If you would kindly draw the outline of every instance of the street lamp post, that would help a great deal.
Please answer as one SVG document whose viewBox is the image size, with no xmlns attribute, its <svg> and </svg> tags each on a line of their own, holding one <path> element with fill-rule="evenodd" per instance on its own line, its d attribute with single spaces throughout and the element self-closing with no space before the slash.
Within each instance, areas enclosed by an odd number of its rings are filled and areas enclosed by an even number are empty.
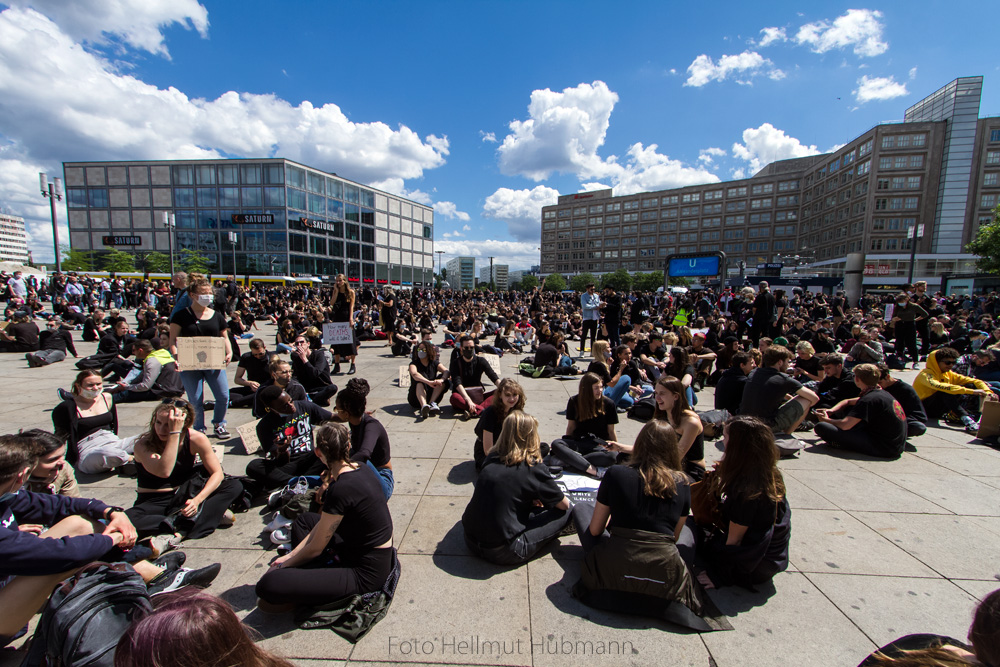
<svg viewBox="0 0 1000 667">
<path fill-rule="evenodd" d="M 228 232 L 228 237 L 232 247 L 233 265 L 233 271 L 234 281 L 237 272 L 236 265 L 236 247 L 238 240 L 238 233 L 234 231 Z"/>
<path fill-rule="evenodd" d="M 167 228 L 168 238 L 168 243 L 170 263 L 170 271 L 171 277 L 174 275 L 175 271 L 173 245 L 173 229 L 175 225 L 175 215 L 173 212 L 163 211 L 162 216 L 164 226 Z"/>
<path fill-rule="evenodd" d="M 437 273 L 438 273 L 439 280 L 441 280 L 440 275 L 441 277 L 441 257 L 444 253 L 444 251 L 440 250 L 436 250 L 438 251 L 435 251 L 438 256 L 438 269 Z"/>
<path fill-rule="evenodd" d="M 61 272 L 61 262 L 59 248 L 59 241 L 57 220 L 56 201 L 62 200 L 62 180 L 58 177 L 54 178 L 50 184 L 45 173 L 39 173 L 41 195 L 49 198 L 53 231 L 56 271 L 57 273 Z"/>
</svg>

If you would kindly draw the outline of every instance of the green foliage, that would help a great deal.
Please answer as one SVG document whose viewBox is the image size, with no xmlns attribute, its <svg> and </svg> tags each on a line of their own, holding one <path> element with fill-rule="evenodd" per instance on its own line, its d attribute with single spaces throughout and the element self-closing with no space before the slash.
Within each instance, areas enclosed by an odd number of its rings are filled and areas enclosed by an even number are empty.
<svg viewBox="0 0 1000 667">
<path fill-rule="evenodd" d="M 655 271 L 648 273 L 637 273 L 632 276 L 633 280 L 633 288 L 645 292 L 654 292 L 659 288 L 663 286 L 663 280 L 664 276 L 662 271 Z"/>
<path fill-rule="evenodd" d="M 979 227 L 975 239 L 965 247 L 969 252 L 978 256 L 976 267 L 978 271 L 989 274 L 1000 274 L 1000 205 L 993 212 L 993 220 Z"/>
<path fill-rule="evenodd" d="M 194 272 L 206 274 L 211 270 L 212 264 L 207 257 L 194 250 L 188 249 L 182 249 L 181 252 L 180 266 L 187 272 Z"/>
<path fill-rule="evenodd" d="M 522 287 L 520 282 L 515 281 L 509 285 L 509 290 L 512 291 L 522 291 Z"/>
<path fill-rule="evenodd" d="M 63 271 L 68 271 L 85 272 L 93 270 L 93 260 L 92 253 L 73 249 L 62 245 L 61 250 L 63 256 L 61 267 Z"/>
<path fill-rule="evenodd" d="M 125 272 L 135 272 L 135 256 L 132 254 L 113 247 L 102 259 L 102 266 L 103 270 L 116 273 Z"/>
<path fill-rule="evenodd" d="M 585 272 L 586 273 L 579 274 L 572 277 L 569 282 L 569 289 L 580 292 L 584 292 L 588 284 L 597 284 L 597 281 L 591 273 Z"/>
<path fill-rule="evenodd" d="M 143 270 L 150 273 L 160 273 L 169 272 L 170 268 L 170 260 L 167 254 L 153 251 L 140 258 L 143 265 Z"/>
<path fill-rule="evenodd" d="M 687 277 L 679 276 L 672 276 L 669 280 L 669 286 L 686 287 L 690 287 L 691 281 Z"/>
<path fill-rule="evenodd" d="M 447 272 L 448 274 L 447 268 L 442 268 L 440 274 L 441 279 L 445 281 L 447 280 Z"/>
<path fill-rule="evenodd" d="M 566 282 L 563 276 L 557 273 L 553 273 L 548 275 L 545 279 L 544 284 L 544 288 L 546 291 L 559 292 L 566 289 Z"/>
<path fill-rule="evenodd" d="M 603 276 L 602 275 L 601 286 L 604 287 L 610 286 L 617 291 L 626 291 L 630 290 L 633 280 L 632 276 L 625 268 L 620 268 Z"/>
<path fill-rule="evenodd" d="M 518 283 L 520 289 L 524 291 L 532 291 L 538 286 L 539 282 L 536 276 L 530 275 L 526 275 L 522 277 L 522 280 Z"/>
</svg>

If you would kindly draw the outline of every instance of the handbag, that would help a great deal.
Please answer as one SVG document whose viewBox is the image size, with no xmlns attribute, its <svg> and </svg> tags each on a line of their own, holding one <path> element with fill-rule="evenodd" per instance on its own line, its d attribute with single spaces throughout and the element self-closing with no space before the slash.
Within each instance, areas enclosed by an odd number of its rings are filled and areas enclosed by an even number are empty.
<svg viewBox="0 0 1000 667">
<path fill-rule="evenodd" d="M 714 470 L 710 470 L 705 473 L 704 479 L 690 484 L 691 502 L 691 513 L 696 523 L 703 526 L 716 528 L 725 532 L 729 530 L 722 515 L 718 497 L 713 488 L 714 479 L 716 474 Z"/>
</svg>

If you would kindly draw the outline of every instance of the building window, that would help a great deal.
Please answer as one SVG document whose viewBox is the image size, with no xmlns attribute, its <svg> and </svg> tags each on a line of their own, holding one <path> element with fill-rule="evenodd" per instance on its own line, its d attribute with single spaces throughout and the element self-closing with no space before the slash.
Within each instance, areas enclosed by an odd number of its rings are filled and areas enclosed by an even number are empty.
<svg viewBox="0 0 1000 667">
<path fill-rule="evenodd" d="M 640 202 L 636 200 L 629 201 L 623 202 L 623 210 L 635 210 L 639 208 Z"/>
<path fill-rule="evenodd" d="M 995 129 L 990 131 L 990 142 L 996 142 L 1000 141 L 1000 129 Z"/>
<path fill-rule="evenodd" d="M 734 187 L 727 189 L 726 197 L 735 197 L 746 196 L 747 190 L 746 185 L 742 187 Z"/>
<path fill-rule="evenodd" d="M 1000 172 L 989 172 L 984 175 L 984 179 L 983 186 L 998 186 L 998 176 L 1000 176 Z"/>
<path fill-rule="evenodd" d="M 677 194 L 672 196 L 666 196 L 661 198 L 661 205 L 664 206 L 677 205 L 679 200 Z"/>
<path fill-rule="evenodd" d="M 992 208 L 996 207 L 997 203 L 997 194 L 985 194 L 981 196 L 981 201 L 980 208 Z"/>
<path fill-rule="evenodd" d="M 988 151 L 986 158 L 986 165 L 996 165 L 1000 164 L 1000 151 Z"/>
</svg>

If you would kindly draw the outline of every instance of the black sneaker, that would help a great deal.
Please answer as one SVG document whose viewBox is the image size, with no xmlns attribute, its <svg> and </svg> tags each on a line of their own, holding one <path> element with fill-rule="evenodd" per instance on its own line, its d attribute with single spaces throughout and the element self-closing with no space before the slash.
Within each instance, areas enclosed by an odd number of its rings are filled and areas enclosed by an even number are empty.
<svg viewBox="0 0 1000 667">
<path fill-rule="evenodd" d="M 150 561 L 152 565 L 164 569 L 167 574 L 174 572 L 180 569 L 186 561 L 186 554 L 181 551 L 171 551 L 162 555 L 157 559 Z"/>
<path fill-rule="evenodd" d="M 221 440 L 230 439 L 231 435 L 227 430 L 225 424 L 221 423 L 216 425 L 214 431 L 216 436 Z"/>
<path fill-rule="evenodd" d="M 356 373 L 356 364 L 352 363 L 347 373 L 348 375 L 352 375 Z"/>
<path fill-rule="evenodd" d="M 73 400 L 73 395 L 69 392 L 61 388 L 57 389 L 57 394 L 60 400 L 64 401 L 69 400 Z"/>
<path fill-rule="evenodd" d="M 151 596 L 179 589 L 188 586 L 194 586 L 200 588 L 208 588 L 221 571 L 221 564 L 217 563 L 196 570 L 182 568 L 173 573 L 165 573 L 147 584 L 147 590 Z"/>
<path fill-rule="evenodd" d="M 341 367 L 340 363 L 335 363 L 332 373 L 333 374 L 340 374 L 341 372 Z"/>
<path fill-rule="evenodd" d="M 809 420 L 805 420 L 795 429 L 797 433 L 798 432 L 804 432 L 811 431 L 815 428 L 815 423 Z"/>
</svg>

